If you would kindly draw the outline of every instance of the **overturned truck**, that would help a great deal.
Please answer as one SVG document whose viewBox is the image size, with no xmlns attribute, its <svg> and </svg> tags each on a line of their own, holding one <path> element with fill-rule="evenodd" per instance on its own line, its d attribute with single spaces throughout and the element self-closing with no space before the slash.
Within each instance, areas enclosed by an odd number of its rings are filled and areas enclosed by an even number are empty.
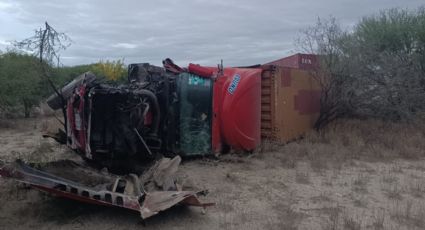
<svg viewBox="0 0 425 230">
<path fill-rule="evenodd" d="M 252 151 L 260 142 L 260 69 L 227 68 L 223 70 L 203 67 L 191 64 L 185 71 L 172 63 L 163 68 L 145 64 L 130 64 L 128 72 L 128 84 L 115 86 L 98 82 L 93 74 L 87 72 L 69 84 L 61 95 L 55 95 L 47 102 L 53 109 L 60 109 L 66 101 L 64 112 L 66 119 L 66 140 L 58 140 L 63 142 L 87 159 L 111 168 L 131 170 L 138 165 L 136 159 L 141 161 L 155 157 L 159 154 L 167 156 L 190 156 L 215 154 L 230 148 Z"/>
<path fill-rule="evenodd" d="M 191 64 L 186 68 L 180 68 L 167 58 L 162 68 L 145 63 L 128 65 L 128 83 L 119 85 L 103 82 L 90 72 L 85 73 L 75 79 L 49 98 L 47 103 L 53 110 L 63 110 L 64 126 L 58 133 L 44 134 L 66 145 L 80 155 L 85 161 L 81 163 L 70 161 L 52 162 L 41 165 L 28 163 L 19 160 L 13 163 L 0 166 L 0 175 L 18 180 L 40 190 L 62 197 L 101 205 L 116 206 L 139 211 L 142 218 L 147 218 L 161 211 L 178 204 L 206 207 L 214 204 L 201 202 L 198 195 L 205 195 L 207 191 L 185 191 L 184 187 L 176 183 L 175 173 L 182 157 L 213 155 L 232 149 L 251 151 L 260 143 L 260 127 L 261 69 L 247 68 L 212 68 Z"/>
</svg>

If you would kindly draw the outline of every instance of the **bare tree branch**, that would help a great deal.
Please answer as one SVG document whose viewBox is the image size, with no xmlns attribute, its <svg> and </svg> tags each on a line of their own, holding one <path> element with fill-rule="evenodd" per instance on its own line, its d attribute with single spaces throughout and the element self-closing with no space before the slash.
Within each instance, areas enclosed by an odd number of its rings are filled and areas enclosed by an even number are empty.
<svg viewBox="0 0 425 230">
<path fill-rule="evenodd" d="M 70 38 L 64 33 L 58 32 L 45 21 L 45 27 L 35 30 L 35 34 L 31 37 L 20 41 L 16 41 L 12 43 L 16 48 L 32 52 L 39 57 L 40 62 L 46 61 L 52 65 L 55 60 L 57 63 L 57 65 L 60 65 L 60 51 L 65 50 L 70 46 L 72 42 Z"/>
</svg>

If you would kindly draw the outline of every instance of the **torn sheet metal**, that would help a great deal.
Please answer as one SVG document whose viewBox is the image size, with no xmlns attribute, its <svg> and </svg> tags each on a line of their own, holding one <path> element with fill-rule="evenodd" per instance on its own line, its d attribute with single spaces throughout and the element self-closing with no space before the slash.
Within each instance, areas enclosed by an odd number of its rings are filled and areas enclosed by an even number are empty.
<svg viewBox="0 0 425 230">
<path fill-rule="evenodd" d="M 37 169 L 19 160 L 8 165 L 0 166 L 0 176 L 7 178 L 11 178 L 53 195 L 93 204 L 108 206 L 115 206 L 138 211 L 143 219 L 150 217 L 160 212 L 178 204 L 203 207 L 214 205 L 213 203 L 206 203 L 199 201 L 198 196 L 203 192 L 187 191 L 178 191 L 179 186 L 175 185 L 170 187 L 170 177 L 174 177 L 176 168 L 181 160 L 179 156 L 173 159 L 165 159 L 161 160 L 147 171 L 152 174 L 148 177 L 139 177 L 133 174 L 123 177 L 92 169 L 71 161 L 56 162 L 43 164 L 43 168 Z M 145 184 L 151 184 L 149 189 L 144 189 Z M 59 170 L 63 174 L 58 174 Z"/>
</svg>

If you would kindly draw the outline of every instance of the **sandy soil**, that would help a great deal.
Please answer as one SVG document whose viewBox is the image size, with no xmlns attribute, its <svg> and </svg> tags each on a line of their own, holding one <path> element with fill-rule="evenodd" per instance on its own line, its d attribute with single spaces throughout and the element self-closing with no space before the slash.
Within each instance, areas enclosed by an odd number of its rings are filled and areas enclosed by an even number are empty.
<svg viewBox="0 0 425 230">
<path fill-rule="evenodd" d="M 424 132 L 421 127 L 400 128 L 409 132 L 409 141 L 399 138 L 386 142 L 380 137 L 375 140 L 370 136 L 363 138 L 368 133 L 361 130 L 351 131 L 345 138 L 341 130 L 350 130 L 345 126 L 334 130 L 334 136 L 318 134 L 284 146 L 264 145 L 263 150 L 251 155 L 233 154 L 221 156 L 219 160 L 207 159 L 186 160 L 179 170 L 184 183 L 207 189 L 209 193 L 205 200 L 216 202 L 216 206 L 208 209 L 205 214 L 198 208 L 176 207 L 162 213 L 142 222 L 137 213 L 115 208 L 104 208 L 51 197 L 7 180 L 0 178 L 0 229 L 162 229 L 425 229 L 425 159 L 421 157 L 423 149 L 422 143 Z M 44 139 L 38 134 L 45 124 L 37 120 L 24 120 L 0 128 L 0 161 L 11 161 L 16 158 L 43 162 L 61 159 L 75 158 L 75 154 L 51 140 Z M 400 155 L 385 155 L 384 153 L 397 151 L 404 152 Z M 395 145 L 394 140 L 401 144 Z"/>
</svg>

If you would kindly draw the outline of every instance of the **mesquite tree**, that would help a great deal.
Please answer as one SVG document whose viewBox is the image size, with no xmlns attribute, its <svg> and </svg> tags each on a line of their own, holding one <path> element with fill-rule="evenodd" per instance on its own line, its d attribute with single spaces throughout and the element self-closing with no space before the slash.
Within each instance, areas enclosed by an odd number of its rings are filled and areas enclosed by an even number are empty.
<svg viewBox="0 0 425 230">
<path fill-rule="evenodd" d="M 315 124 L 315 129 L 320 129 L 330 122 L 351 112 L 350 106 L 353 92 L 353 78 L 348 74 L 349 62 L 346 62 L 342 48 L 343 39 L 346 35 L 334 17 L 324 20 L 319 18 L 315 25 L 303 31 L 303 35 L 298 39 L 297 43 L 303 52 L 318 54 L 319 65 L 315 66 L 310 73 L 318 82 L 321 86 L 320 111 L 319 117 Z"/>
<path fill-rule="evenodd" d="M 413 11 L 397 9 L 390 9 L 371 16 L 365 17 L 350 30 L 343 30 L 333 17 L 326 20 L 319 19 L 316 25 L 305 30 L 298 42 L 299 47 L 306 52 L 318 54 L 320 64 L 317 68 L 312 70 L 312 75 L 318 79 L 322 87 L 320 116 L 316 123 L 316 128 L 319 129 L 338 117 L 373 117 L 387 120 L 402 121 L 411 121 L 417 113 L 425 111 L 425 63 L 425 12 L 424 7 Z"/>
<path fill-rule="evenodd" d="M 50 67 L 55 61 L 58 66 L 60 65 L 60 51 L 64 50 L 71 45 L 71 40 L 66 34 L 62 32 L 58 32 L 45 21 L 44 28 L 39 28 L 32 37 L 30 37 L 21 41 L 16 41 L 12 44 L 18 49 L 25 50 L 31 52 L 38 57 L 39 61 L 39 66 L 33 67 L 35 68 L 41 67 L 43 74 L 45 80 L 58 96 L 62 97 L 63 111 L 64 117 L 66 117 L 65 106 L 65 101 L 62 96 L 58 89 L 56 88 L 51 79 Z"/>
</svg>

